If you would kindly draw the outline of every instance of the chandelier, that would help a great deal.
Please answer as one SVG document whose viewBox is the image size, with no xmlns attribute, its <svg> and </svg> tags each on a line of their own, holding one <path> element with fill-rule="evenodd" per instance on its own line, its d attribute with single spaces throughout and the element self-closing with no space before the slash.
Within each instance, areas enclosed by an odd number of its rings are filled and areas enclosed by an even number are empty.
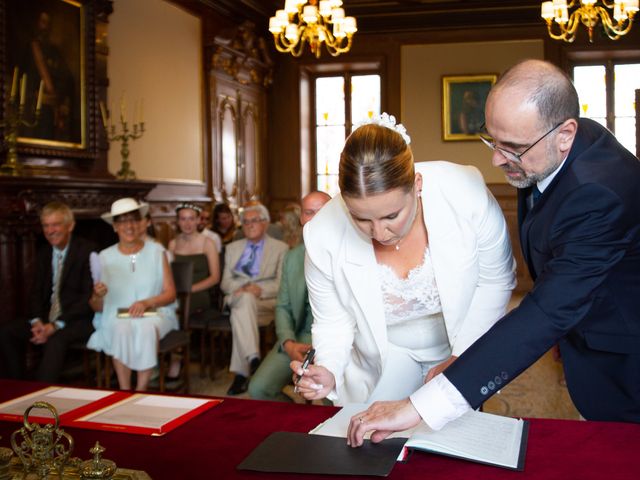
<svg viewBox="0 0 640 480">
<path fill-rule="evenodd" d="M 305 43 L 308 43 L 311 51 L 319 59 L 323 43 L 328 51 L 333 57 L 348 51 L 351 47 L 353 34 L 357 31 L 356 19 L 351 16 L 345 17 L 345 12 L 342 6 L 342 0 L 285 0 L 284 9 L 276 11 L 275 16 L 271 17 L 269 23 L 269 30 L 273 35 L 276 48 L 279 52 L 289 53 L 298 58 L 303 52 Z"/>
<path fill-rule="evenodd" d="M 638 0 L 613 0 L 611 4 L 606 0 L 600 2 L 596 0 L 571 0 L 567 6 L 567 0 L 542 1 L 541 10 L 541 17 L 545 19 L 550 37 L 557 40 L 563 40 L 570 43 L 574 41 L 579 24 L 583 23 L 588 30 L 589 41 L 593 43 L 593 31 L 600 20 L 605 33 L 611 40 L 616 40 L 630 31 L 635 13 L 638 11 Z M 568 9 L 578 6 L 570 15 Z M 556 29 L 553 24 L 554 21 L 558 24 Z M 610 13 L 612 9 L 612 18 Z"/>
</svg>

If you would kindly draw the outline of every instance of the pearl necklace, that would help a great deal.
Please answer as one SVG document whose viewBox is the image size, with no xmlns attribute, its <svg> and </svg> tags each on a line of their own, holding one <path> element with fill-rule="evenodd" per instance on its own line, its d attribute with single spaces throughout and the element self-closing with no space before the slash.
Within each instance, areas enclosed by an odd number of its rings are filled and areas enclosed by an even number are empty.
<svg viewBox="0 0 640 480">
<path fill-rule="evenodd" d="M 134 253 L 136 254 L 130 254 L 129 256 L 130 260 L 131 272 L 135 272 L 135 267 L 138 253 Z"/>
</svg>

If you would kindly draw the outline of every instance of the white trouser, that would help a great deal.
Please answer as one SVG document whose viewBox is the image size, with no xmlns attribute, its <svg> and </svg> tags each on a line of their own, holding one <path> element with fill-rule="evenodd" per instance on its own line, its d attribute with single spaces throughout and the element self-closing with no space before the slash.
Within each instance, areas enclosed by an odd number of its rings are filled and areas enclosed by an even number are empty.
<svg viewBox="0 0 640 480">
<path fill-rule="evenodd" d="M 238 295 L 228 295 L 225 299 L 231 310 L 230 320 L 232 331 L 232 351 L 229 371 L 248 377 L 249 373 L 249 357 L 260 357 L 259 342 L 259 326 L 267 325 L 273 321 L 276 298 L 259 299 L 250 293 L 244 292 Z"/>
<path fill-rule="evenodd" d="M 447 359 L 448 355 L 441 359 L 430 361 L 419 362 L 411 357 L 407 349 L 400 347 L 390 343 L 385 364 L 380 378 L 374 390 L 368 399 L 367 403 L 384 400 L 398 400 L 406 398 L 417 390 L 423 385 L 425 376 L 431 368 Z"/>
</svg>

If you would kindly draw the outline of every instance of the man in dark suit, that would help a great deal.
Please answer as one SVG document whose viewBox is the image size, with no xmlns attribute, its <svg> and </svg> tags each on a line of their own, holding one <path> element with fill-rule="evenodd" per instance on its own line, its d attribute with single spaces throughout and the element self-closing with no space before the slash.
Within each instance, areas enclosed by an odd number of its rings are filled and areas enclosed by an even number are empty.
<svg viewBox="0 0 640 480">
<path fill-rule="evenodd" d="M 491 137 L 483 140 L 493 151 L 492 163 L 504 171 L 507 181 L 518 188 L 520 236 L 523 253 L 534 282 L 534 287 L 518 306 L 498 322 L 447 369 L 408 398 L 398 402 L 383 402 L 352 418 L 349 433 L 351 445 L 361 445 L 363 432 L 375 430 L 372 439 L 379 441 L 392 431 L 407 428 L 423 419 L 435 430 L 469 410 L 480 405 L 557 343 L 562 356 L 568 390 L 579 412 L 588 420 L 640 422 L 640 187 L 640 161 L 618 143 L 610 132 L 594 121 L 579 118 L 578 96 L 570 80 L 561 70 L 546 62 L 530 60 L 517 65 L 506 72 L 492 89 L 486 104 L 486 128 Z"/>
<path fill-rule="evenodd" d="M 57 382 L 69 345 L 77 341 L 86 341 L 93 330 L 92 323 L 93 313 L 88 302 L 92 292 L 93 283 L 91 278 L 89 257 L 92 250 L 87 242 L 71 235 L 75 225 L 73 214 L 68 206 L 59 202 L 51 202 L 44 207 L 40 217 L 44 235 L 50 246 L 44 247 L 37 253 L 36 276 L 33 280 L 28 307 L 28 318 L 15 320 L 0 325 L 0 362 L 5 368 L 4 376 L 20 379 L 25 377 L 25 348 L 28 342 L 42 346 L 43 355 L 35 375 L 36 380 L 47 382 Z"/>
</svg>

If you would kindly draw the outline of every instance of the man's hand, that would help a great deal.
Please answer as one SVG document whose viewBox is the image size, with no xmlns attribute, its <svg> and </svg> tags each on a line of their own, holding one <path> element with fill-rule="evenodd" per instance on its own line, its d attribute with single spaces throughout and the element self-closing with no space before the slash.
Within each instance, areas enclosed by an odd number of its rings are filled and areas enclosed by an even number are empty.
<svg viewBox="0 0 640 480">
<path fill-rule="evenodd" d="M 292 361 L 297 361 L 302 362 L 307 352 L 312 346 L 309 344 L 296 342 L 293 340 L 286 340 L 283 345 L 283 349 L 288 355 Z"/>
<path fill-rule="evenodd" d="M 102 298 L 107 294 L 108 290 L 107 285 L 101 282 L 97 282 L 99 283 L 94 284 L 93 290 L 93 294 L 98 298 Z"/>
<path fill-rule="evenodd" d="M 55 326 L 51 323 L 44 324 L 39 320 L 32 325 L 31 330 L 32 335 L 31 340 L 30 338 L 31 343 L 38 345 L 46 343 L 49 337 L 55 333 Z"/>
<path fill-rule="evenodd" d="M 369 409 L 356 415 L 351 418 L 347 433 L 347 444 L 353 447 L 357 447 L 362 446 L 365 434 L 372 430 L 371 441 L 375 443 L 380 442 L 394 432 L 406 430 L 415 426 L 422 420 L 416 409 L 408 398 L 406 399 L 398 401 L 390 401 L 376 402 L 371 405 Z"/>
<path fill-rule="evenodd" d="M 253 283 L 249 283 L 244 287 L 246 292 L 253 294 L 255 297 L 259 299 L 261 295 L 262 291 L 261 287 Z"/>
<path fill-rule="evenodd" d="M 259 299 L 261 295 L 262 291 L 262 290 L 258 285 L 251 283 L 249 283 L 239 288 L 235 291 L 233 293 L 234 296 L 238 296 L 242 293 L 250 293 L 254 295 L 255 297 Z"/>
</svg>

